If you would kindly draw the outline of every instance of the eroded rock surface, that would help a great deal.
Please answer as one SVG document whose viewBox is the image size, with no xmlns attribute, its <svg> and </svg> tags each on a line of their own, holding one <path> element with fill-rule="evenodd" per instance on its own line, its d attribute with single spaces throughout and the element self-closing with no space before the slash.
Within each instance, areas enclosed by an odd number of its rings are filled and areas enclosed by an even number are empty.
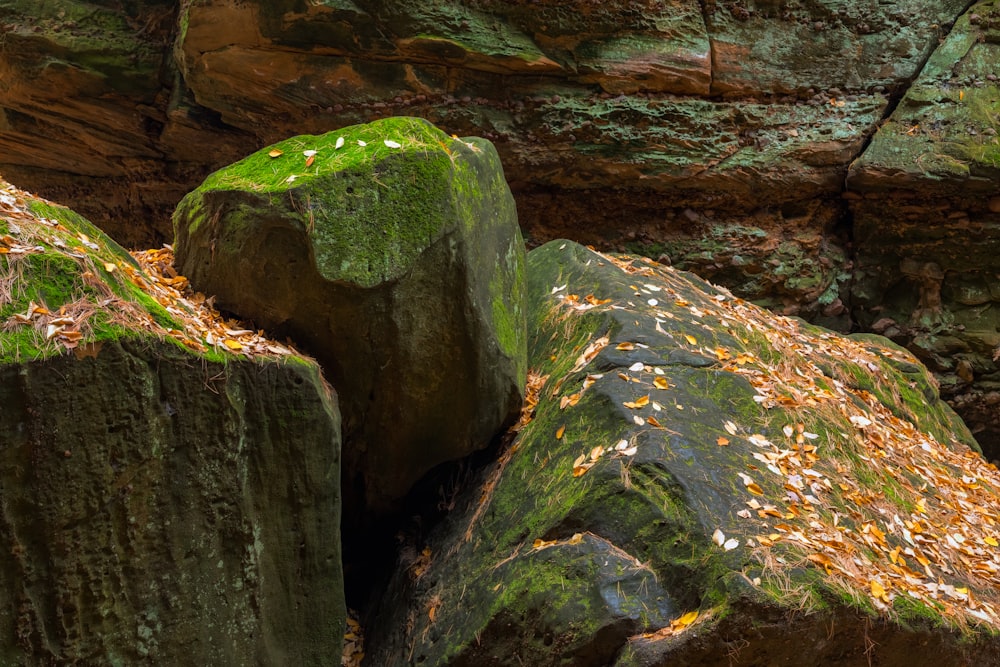
<svg viewBox="0 0 1000 667">
<path fill-rule="evenodd" d="M 968 11 L 937 50 L 860 159 L 853 166 L 848 180 L 855 219 L 857 262 L 851 298 L 858 323 L 903 343 L 937 374 L 944 394 L 954 402 L 974 431 L 996 458 L 1000 429 L 1000 316 L 996 313 L 1000 298 L 996 277 L 1000 272 L 1000 120 L 997 115 L 1000 102 L 1000 2 L 979 2 Z"/>
<path fill-rule="evenodd" d="M 335 397 L 322 379 L 317 365 L 279 345 L 228 336 L 216 344 L 198 334 L 204 324 L 195 305 L 169 291 L 183 279 L 148 274 L 120 247 L 76 214 L 3 185 L 0 191 L 0 551 L 0 660 L 6 664 L 280 664 L 327 665 L 340 650 L 345 618 L 340 538 L 340 420 Z"/>
<path fill-rule="evenodd" d="M 493 146 L 480 139 L 452 139 L 420 118 L 395 118 L 320 136 L 291 138 L 216 173 L 181 202 L 175 217 L 178 268 L 201 290 L 217 296 L 217 305 L 293 338 L 317 356 L 340 395 L 345 421 L 345 465 L 358 510 L 389 511 L 430 468 L 485 447 L 520 410 L 525 372 L 524 251 L 513 202 Z"/>
<path fill-rule="evenodd" d="M 630 258 L 604 255 L 558 240 L 528 253 L 532 388 L 528 412 L 499 462 L 459 499 L 460 509 L 401 567 L 366 632 L 372 665 L 622 665 L 724 664 L 728 656 L 745 656 L 748 664 L 835 664 L 982 661 L 997 651 L 995 630 L 1000 624 L 995 539 L 987 517 L 997 510 L 1000 473 L 982 459 L 969 432 L 938 395 L 929 373 L 906 351 L 881 337 L 848 338 L 764 311 L 686 273 Z M 945 535 L 960 524 L 961 539 Z"/>
</svg>

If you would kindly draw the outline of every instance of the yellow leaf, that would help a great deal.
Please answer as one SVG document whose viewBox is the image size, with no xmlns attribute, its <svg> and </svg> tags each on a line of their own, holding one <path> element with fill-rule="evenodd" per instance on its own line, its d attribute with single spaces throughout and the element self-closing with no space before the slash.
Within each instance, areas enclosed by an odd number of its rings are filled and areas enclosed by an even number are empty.
<svg viewBox="0 0 1000 667">
<path fill-rule="evenodd" d="M 649 416 L 646 420 L 647 423 L 657 428 L 661 428 L 662 427 L 660 423 L 653 416 Z"/>
<path fill-rule="evenodd" d="M 573 477 L 580 477 L 585 473 L 591 468 L 593 464 L 584 464 L 578 465 L 573 468 Z"/>
<path fill-rule="evenodd" d="M 575 533 L 568 541 L 568 544 L 574 545 L 583 542 L 583 534 L 579 533 Z"/>
<path fill-rule="evenodd" d="M 279 149 L 272 149 L 268 154 L 272 159 L 281 156 L 284 152 Z"/>
<path fill-rule="evenodd" d="M 987 536 L 982 539 L 987 545 L 995 547 L 1000 546 L 1000 543 L 994 538 L 990 536 Z"/>
<path fill-rule="evenodd" d="M 886 598 L 887 598 L 886 591 L 882 584 L 876 580 L 872 579 L 870 585 L 871 593 L 873 597 L 887 601 Z"/>
<path fill-rule="evenodd" d="M 604 450 L 603 446 L 598 445 L 591 450 L 590 455 L 591 460 L 596 462 L 603 454 Z"/>
<path fill-rule="evenodd" d="M 669 389 L 670 386 L 666 378 L 661 376 L 654 378 L 653 385 L 658 389 L 665 390 Z"/>
<path fill-rule="evenodd" d="M 645 396 L 638 398 L 633 402 L 626 402 L 622 404 L 628 407 L 634 409 L 640 408 L 648 405 L 649 401 L 649 395 L 645 395 Z"/>
<path fill-rule="evenodd" d="M 697 341 L 695 337 L 689 334 L 685 334 L 685 338 L 689 343 L 693 345 L 697 344 Z"/>
<path fill-rule="evenodd" d="M 616 349 L 620 351 L 631 351 L 635 349 L 635 345 L 630 342 L 623 342 L 616 345 Z"/>
<path fill-rule="evenodd" d="M 561 440 L 564 434 L 566 426 L 564 425 L 560 426 L 557 431 L 555 436 L 557 440 Z"/>
<path fill-rule="evenodd" d="M 686 626 L 690 625 L 697 619 L 699 611 L 692 611 L 685 614 L 676 620 L 679 625 Z"/>
<path fill-rule="evenodd" d="M 763 495 L 763 490 L 755 483 L 751 483 L 746 485 L 747 490 L 751 492 L 752 494 L 757 495 Z"/>
<path fill-rule="evenodd" d="M 229 339 L 224 340 L 224 345 L 230 349 L 236 351 L 242 350 L 243 346 L 239 342 Z"/>
<path fill-rule="evenodd" d="M 105 270 L 109 273 L 113 273 L 117 268 L 117 267 L 114 263 L 110 262 L 105 262 L 104 265 Z"/>
</svg>

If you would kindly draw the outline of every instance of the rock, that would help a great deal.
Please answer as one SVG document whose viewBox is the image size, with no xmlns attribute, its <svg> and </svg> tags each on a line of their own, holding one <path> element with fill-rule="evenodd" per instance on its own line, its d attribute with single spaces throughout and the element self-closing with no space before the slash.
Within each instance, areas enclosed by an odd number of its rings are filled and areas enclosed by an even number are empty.
<svg viewBox="0 0 1000 667">
<path fill-rule="evenodd" d="M 997 648 L 1000 602 L 991 568 L 992 551 L 980 550 L 975 564 L 960 565 L 972 546 L 994 542 L 987 517 L 996 511 L 999 474 L 981 458 L 967 429 L 938 395 L 931 376 L 907 351 L 878 336 L 848 338 L 764 311 L 686 273 L 631 258 L 602 255 L 567 241 L 554 241 L 528 253 L 531 367 L 529 410 L 500 459 L 458 501 L 458 510 L 421 546 L 422 561 L 397 572 L 367 630 L 372 665 L 718 665 L 735 646 L 750 664 L 847 664 L 990 660 Z M 946 617 L 971 621 L 965 633 L 943 622 Z M 966 533 L 947 541 L 948 531 L 959 524 Z M 874 646 L 864 638 L 866 627 L 878 637 Z M 907 525 L 926 531 L 918 539 Z"/>
<path fill-rule="evenodd" d="M 452 139 L 420 118 L 392 118 L 319 136 L 299 136 L 285 141 L 217 172 L 181 202 L 175 215 L 177 266 L 199 290 L 216 295 L 218 305 L 294 339 L 317 356 L 340 395 L 346 439 L 345 466 L 360 505 L 378 513 L 390 510 L 430 468 L 482 448 L 515 417 L 520 407 L 526 370 L 523 295 L 524 251 L 513 202 L 492 144 L 480 139 Z"/>
<path fill-rule="evenodd" d="M 340 439 L 338 406 L 315 363 L 250 333 L 226 334 L 227 325 L 202 302 L 178 295 L 184 278 L 150 272 L 82 217 L 2 184 L 0 192 L 0 496 L 0 652 L 7 664 L 326 664 L 339 653 L 345 619 L 340 539 Z"/>
<path fill-rule="evenodd" d="M 997 124 L 995 109 L 1000 96 L 1000 85 L 986 78 L 996 66 L 994 36 L 1000 23 L 1000 9 L 991 2 L 980 2 L 959 20 L 862 155 L 851 167 L 847 186 L 864 197 L 851 202 L 858 259 L 851 294 L 855 318 L 863 328 L 884 316 L 918 326 L 904 343 L 929 364 L 937 364 L 943 352 L 916 339 L 944 340 L 949 336 L 959 336 L 974 353 L 977 383 L 951 383 L 944 387 L 947 398 L 963 406 L 963 414 L 985 448 L 994 459 L 1000 438 L 1000 416 L 986 405 L 972 408 L 991 388 L 979 385 L 1000 373 L 992 351 L 1000 320 L 991 304 L 998 303 L 992 286 L 1000 269 L 1000 247 L 995 230 L 1000 221 L 992 201 L 1000 197 L 997 140 L 986 132 Z M 934 276 L 913 267 L 935 267 Z"/>
</svg>

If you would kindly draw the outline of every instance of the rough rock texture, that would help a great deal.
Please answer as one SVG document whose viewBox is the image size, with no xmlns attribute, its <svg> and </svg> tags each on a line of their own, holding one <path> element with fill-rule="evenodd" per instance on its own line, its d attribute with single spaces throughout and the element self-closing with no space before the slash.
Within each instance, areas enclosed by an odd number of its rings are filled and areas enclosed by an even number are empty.
<svg viewBox="0 0 1000 667">
<path fill-rule="evenodd" d="M 150 665 L 177 664 L 283 664 L 328 665 L 340 651 L 345 617 L 340 544 L 340 432 L 336 401 L 314 362 L 294 356 L 249 359 L 223 346 L 195 351 L 175 337 L 191 314 L 163 308 L 139 287 L 154 282 L 120 247 L 72 212 L 35 200 L 4 185 L 0 193 L 0 614 L 0 663 L 26 665 L 69 664 Z"/>
<path fill-rule="evenodd" d="M 1000 324 L 997 276 L 1000 272 L 1000 104 L 1000 2 L 977 3 L 958 22 L 852 169 L 849 176 L 857 253 L 851 299 L 858 322 L 905 345 L 937 374 L 944 394 L 952 399 L 982 443 L 1000 442 Z"/>
<path fill-rule="evenodd" d="M 429 469 L 486 446 L 516 415 L 522 401 L 526 362 L 523 293 L 524 250 L 513 202 L 494 149 L 488 141 L 452 139 L 420 118 L 394 118 L 325 135 L 294 137 L 217 172 L 181 202 L 175 215 L 177 266 L 199 289 L 217 296 L 217 305 L 279 332 L 287 333 L 317 356 L 340 395 L 346 440 L 345 467 L 357 501 L 380 513 L 392 508 Z"/>
<path fill-rule="evenodd" d="M 891 265 L 896 244 L 873 232 L 867 220 L 908 227 L 907 217 L 957 214 L 938 205 L 909 204 L 889 191 L 905 191 L 913 167 L 937 174 L 942 193 L 968 189 L 954 153 L 990 147 L 990 112 L 975 113 L 976 135 L 964 135 L 961 118 L 917 163 L 912 149 L 887 157 L 885 138 L 894 133 L 914 144 L 942 134 L 934 119 L 951 114 L 952 99 L 920 84 L 854 171 L 851 188 L 867 196 L 845 199 L 844 176 L 937 47 L 933 72 L 958 74 L 942 90 L 958 93 L 958 79 L 972 77 L 963 102 L 994 107 L 991 1 L 967 13 L 956 36 L 938 48 L 970 0 L 822 0 L 672 0 L 658 3 L 459 0 L 429 3 L 416 0 L 315 1 L 189 0 L 176 8 L 160 2 L 62 2 L 59 10 L 23 0 L 1 0 L 0 169 L 8 178 L 87 212 L 127 245 L 156 245 L 173 237 L 167 217 L 174 203 L 209 172 L 290 135 L 313 134 L 393 115 L 421 116 L 454 134 L 485 137 L 495 142 L 518 205 L 520 222 L 531 244 L 563 236 L 602 247 L 641 252 L 730 287 L 746 299 L 844 331 L 875 324 L 871 299 L 915 280 L 870 273 L 884 251 Z M 990 452 L 999 448 L 991 360 L 974 345 L 966 358 L 931 364 Z M 866 268 L 853 291 L 855 251 Z M 973 15 L 982 42 L 967 42 Z M 916 117 L 926 112 L 928 121 L 915 130 Z M 904 117 L 911 103 L 926 109 Z M 988 151 L 972 161 L 988 166 Z M 862 185 L 877 173 L 880 186 Z M 935 261 L 944 271 L 966 272 Z"/>
<path fill-rule="evenodd" d="M 647 262 L 601 255 L 570 242 L 555 241 L 531 252 L 528 259 L 532 366 L 539 371 L 522 427 L 496 465 L 458 500 L 460 509 L 401 567 L 367 630 L 370 665 L 719 665 L 730 659 L 751 665 L 799 664 L 836 665 L 976 664 L 996 658 L 1000 565 L 990 516 L 997 511 L 1000 473 L 981 458 L 967 429 L 938 395 L 930 375 L 905 350 L 878 336 L 848 338 L 761 310 L 693 276 Z"/>
</svg>

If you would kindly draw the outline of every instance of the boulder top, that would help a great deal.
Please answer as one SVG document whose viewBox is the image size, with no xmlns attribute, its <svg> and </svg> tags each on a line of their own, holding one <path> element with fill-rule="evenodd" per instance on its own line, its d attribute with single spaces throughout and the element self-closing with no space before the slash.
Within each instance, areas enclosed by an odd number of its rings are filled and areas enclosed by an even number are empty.
<svg viewBox="0 0 1000 667">
<path fill-rule="evenodd" d="M 130 253 L 80 215 L 0 181 L 0 364 L 21 363 L 45 359 L 72 351 L 80 359 L 96 357 L 104 343 L 129 338 L 154 338 L 213 361 L 237 358 L 292 358 L 298 355 L 292 348 L 270 340 L 236 322 L 225 320 L 212 306 L 212 299 L 191 289 L 186 278 L 174 272 L 172 249 L 168 246 L 159 249 Z"/>
</svg>

